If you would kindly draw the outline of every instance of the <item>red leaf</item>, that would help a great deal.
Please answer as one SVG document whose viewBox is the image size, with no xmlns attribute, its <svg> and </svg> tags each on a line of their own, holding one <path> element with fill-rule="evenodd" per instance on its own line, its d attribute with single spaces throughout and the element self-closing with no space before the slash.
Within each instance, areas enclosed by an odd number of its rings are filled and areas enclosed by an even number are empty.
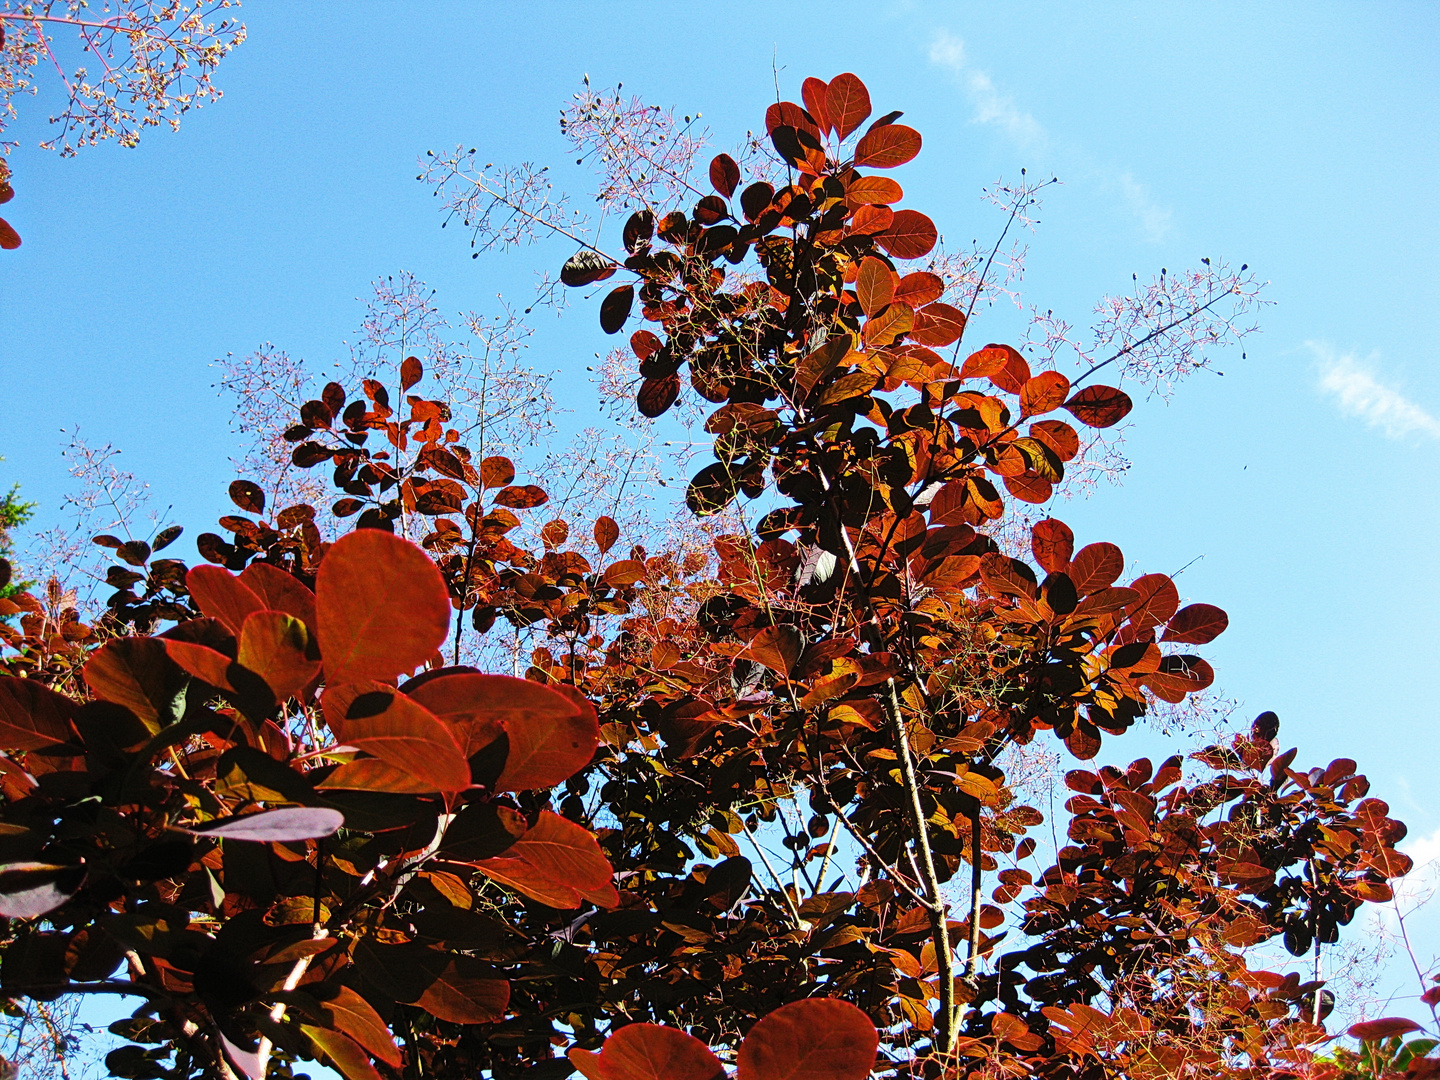
<svg viewBox="0 0 1440 1080">
<path fill-rule="evenodd" d="M 712 159 L 709 169 L 709 177 L 713 187 L 723 196 L 728 199 L 732 196 L 740 180 L 740 171 L 736 162 L 727 154 L 721 153 Z"/>
<path fill-rule="evenodd" d="M 617 524 L 611 517 L 603 515 L 597 518 L 594 527 L 594 536 L 597 547 L 602 555 L 608 552 L 618 539 L 619 535 L 619 529 Z"/>
<path fill-rule="evenodd" d="M 966 323 L 965 314 L 957 308 L 943 303 L 932 302 L 916 312 L 913 326 L 908 336 L 910 341 L 927 346 L 942 347 L 958 341 L 963 334 Z M 906 280 L 919 275 L 907 275 Z M 897 292 L 897 299 L 903 299 Z"/>
<path fill-rule="evenodd" d="M 22 241 L 17 231 L 4 219 L 0 217 L 0 249 L 7 250 L 13 250 L 21 246 Z"/>
<path fill-rule="evenodd" d="M 1126 607 L 1126 611 L 1129 621 L 1135 626 L 1142 629 L 1163 624 L 1175 613 L 1179 605 L 1178 591 L 1172 579 L 1163 574 L 1147 574 L 1137 579 L 1128 586 L 1139 594 L 1138 598 Z"/>
<path fill-rule="evenodd" d="M 372 679 L 384 682 L 414 670 L 433 656 L 446 639 L 450 615 L 448 591 L 438 568 L 418 546 L 380 529 L 362 529 L 342 537 L 327 551 L 317 576 L 317 634 L 328 683 L 334 684 Z"/>
<path fill-rule="evenodd" d="M 220 620 L 233 635 L 238 637 L 245 620 L 252 613 L 266 609 L 267 605 L 247 583 L 221 567 L 202 564 L 189 570 L 186 579 L 187 588 L 203 615 Z"/>
<path fill-rule="evenodd" d="M 1121 390 L 1109 386 L 1095 385 L 1080 390 L 1063 406 L 1083 423 L 1090 427 L 1103 428 L 1113 426 L 1126 416 L 1132 407 L 1131 399 Z"/>
<path fill-rule="evenodd" d="M 767 134 L 771 134 L 779 127 L 787 127 L 808 132 L 818 141 L 822 137 L 818 126 L 802 107 L 792 102 L 785 101 L 773 104 L 766 111 L 766 126 Z"/>
<path fill-rule="evenodd" d="M 571 1063 L 589 1080 L 721 1080 L 725 1076 L 723 1065 L 703 1042 L 677 1029 L 648 1023 L 626 1025 L 608 1038 L 598 1054 L 577 1047 L 568 1052 Z"/>
<path fill-rule="evenodd" d="M 647 330 L 638 330 L 631 335 L 630 342 L 631 348 L 637 358 L 642 361 L 660 350 L 663 344 L 658 336 Z"/>
<path fill-rule="evenodd" d="M 416 686 L 409 696 L 451 727 L 467 758 L 505 732 L 508 736 L 509 750 L 503 770 L 495 784 L 496 790 L 540 790 L 560 783 L 589 764 L 599 741 L 599 727 L 594 709 L 582 698 L 578 701 L 557 690 L 530 681 L 497 675 L 462 673 L 432 677 Z"/>
<path fill-rule="evenodd" d="M 635 288 L 631 285 L 622 285 L 611 291 L 602 302 L 599 314 L 601 329 L 608 334 L 618 333 L 628 318 L 633 304 Z"/>
<path fill-rule="evenodd" d="M 233 502 L 242 510 L 259 515 L 263 513 L 265 505 L 265 498 L 263 490 L 254 482 L 242 479 L 238 479 L 229 485 L 228 492 Z"/>
<path fill-rule="evenodd" d="M 902 277 L 895 290 L 895 299 L 907 303 L 913 308 L 919 309 L 936 301 L 943 295 L 945 286 L 943 280 L 938 275 L 923 271 L 916 271 Z"/>
<path fill-rule="evenodd" d="M 423 373 L 423 366 L 417 357 L 411 356 L 405 358 L 400 367 L 401 389 L 403 393 L 421 380 Z"/>
<path fill-rule="evenodd" d="M 637 394 L 637 403 L 639 410 L 644 416 L 652 418 L 658 417 L 667 411 L 677 400 L 681 384 L 678 372 L 661 377 L 652 377 L 644 380 Z"/>
<path fill-rule="evenodd" d="M 1035 505 L 1041 505 L 1049 501 L 1053 494 L 1053 483 L 1039 476 L 1027 475 L 1003 477 L 1004 487 L 1016 498 Z"/>
<path fill-rule="evenodd" d="M 449 1022 L 460 1024 L 492 1023 L 503 1018 L 509 1001 L 510 987 L 507 980 L 483 977 L 491 972 L 489 965 L 472 957 L 457 954 L 415 1003 L 427 1012 Z"/>
<path fill-rule="evenodd" d="M 1169 620 L 1166 631 L 1160 640 L 1188 644 L 1206 644 L 1220 635 L 1228 627 L 1228 615 L 1221 609 L 1209 604 L 1191 604 L 1182 609 Z"/>
<path fill-rule="evenodd" d="M 582 899 L 588 899 L 600 906 L 612 906 L 619 901 L 612 882 L 613 870 L 601 851 L 593 834 L 582 827 L 550 811 L 541 811 L 537 823 L 499 857 L 480 860 L 473 863 L 481 872 L 546 905 L 564 910 L 578 907 Z"/>
<path fill-rule="evenodd" d="M 848 138 L 871 113 L 871 103 L 867 88 L 859 78 L 851 73 L 843 73 L 830 80 L 825 95 L 825 111 L 828 122 L 837 132 L 841 139 Z"/>
<path fill-rule="evenodd" d="M 1351 1026 L 1347 1032 L 1350 1036 L 1363 1041 L 1374 1041 L 1386 1039 L 1421 1029 L 1423 1025 L 1408 1019 L 1391 1017 L 1357 1023 Z"/>
<path fill-rule="evenodd" d="M 875 237 L 877 243 L 891 256 L 901 259 L 921 258 L 932 250 L 938 238 L 938 232 L 933 222 L 925 215 L 915 210 L 905 209 L 896 212 L 890 228 Z"/>
<path fill-rule="evenodd" d="M 877 235 L 889 229 L 894 222 L 894 212 L 890 207 L 866 205 L 859 208 L 851 218 L 850 227 L 852 233 L 862 235 Z"/>
<path fill-rule="evenodd" d="M 1051 448 L 1062 462 L 1071 461 L 1079 453 L 1079 439 L 1074 429 L 1065 422 L 1057 420 L 1041 420 L 1032 424 L 1028 433 Z"/>
<path fill-rule="evenodd" d="M 868 1016 L 854 1005 L 832 998 L 811 998 L 782 1006 L 754 1024 L 737 1053 L 737 1080 L 864 1080 L 874 1067 L 878 1041 L 877 1031 Z"/>
<path fill-rule="evenodd" d="M 1015 352 L 1008 346 L 991 344 L 967 357 L 961 368 L 960 377 L 964 379 L 989 377 L 1003 370 L 1010 359 L 1010 354 Z"/>
<path fill-rule="evenodd" d="M 163 641 L 153 638 L 118 638 L 108 642 L 90 656 L 82 672 L 84 680 L 96 697 L 126 707 L 139 718 L 153 734 L 160 730 L 160 705 L 174 701 L 174 677 L 182 678 L 168 657 Z"/>
<path fill-rule="evenodd" d="M 313 635 L 316 624 L 315 594 L 296 578 L 277 567 L 264 562 L 253 562 L 243 570 L 239 577 L 240 583 L 248 588 L 260 599 L 262 608 L 286 613 L 304 622 Z"/>
<path fill-rule="evenodd" d="M 1069 379 L 1064 375 L 1055 371 L 1042 371 L 1025 382 L 1020 391 L 1021 403 L 1021 418 L 1045 413 L 1060 407 L 1064 403 L 1069 391 Z"/>
<path fill-rule="evenodd" d="M 1073 531 L 1063 522 L 1053 518 L 1046 518 L 1032 526 L 1032 551 L 1038 564 L 1048 573 L 1065 571 L 1069 565 L 1074 543 Z"/>
<path fill-rule="evenodd" d="M 1135 682 L 1148 688 L 1158 697 L 1170 703 L 1179 703 L 1188 694 L 1203 690 L 1213 682 L 1214 676 L 1213 670 L 1207 662 L 1197 656 L 1166 656 L 1161 659 L 1157 670 L 1133 675 Z"/>
<path fill-rule="evenodd" d="M 372 681 L 351 683 L 328 688 L 321 699 L 326 721 L 342 742 L 364 751 L 426 786 L 429 791 L 454 792 L 471 786 L 470 769 L 464 750 L 451 728 L 422 705 L 386 684 Z"/>
<path fill-rule="evenodd" d="M 537 485 L 507 486 L 496 494 L 494 501 L 496 505 L 519 509 L 527 509 L 536 507 L 548 502 L 549 495 Z"/>
<path fill-rule="evenodd" d="M 1124 555 L 1117 546 L 1106 542 L 1100 542 L 1083 547 L 1072 559 L 1067 573 L 1071 578 L 1079 595 L 1083 597 L 1113 585 L 1124 569 Z"/>
<path fill-rule="evenodd" d="M 35 679 L 21 679 L 0 676 L 0 748 L 7 750 L 36 750 L 70 741 L 72 736 L 70 720 L 78 706 L 76 702 L 41 685 Z"/>
<path fill-rule="evenodd" d="M 870 256 L 862 260 L 856 279 L 856 294 L 860 302 L 862 310 L 866 316 L 871 316 L 889 305 L 894 298 L 895 276 L 886 264 L 880 259 Z"/>
<path fill-rule="evenodd" d="M 855 167 L 894 168 L 909 162 L 918 154 L 922 145 L 922 138 L 919 132 L 909 126 L 898 124 L 889 124 L 869 130 L 856 144 L 853 163 Z"/>
</svg>

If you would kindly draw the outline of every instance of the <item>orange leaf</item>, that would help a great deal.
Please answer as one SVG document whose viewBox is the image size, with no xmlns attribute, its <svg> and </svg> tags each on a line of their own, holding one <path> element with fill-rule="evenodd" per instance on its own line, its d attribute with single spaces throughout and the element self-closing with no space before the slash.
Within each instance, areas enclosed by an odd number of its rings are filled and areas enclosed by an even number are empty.
<svg viewBox="0 0 1440 1080">
<path fill-rule="evenodd" d="M 507 486 L 496 494 L 494 501 L 496 505 L 509 507 L 513 509 L 527 509 L 542 505 L 549 500 L 548 494 L 537 485 Z"/>
<path fill-rule="evenodd" d="M 1020 391 L 1022 419 L 1031 416 L 1048 412 L 1059 407 L 1064 403 L 1069 391 L 1069 379 L 1064 375 L 1055 371 L 1043 371 L 1025 382 Z"/>
<path fill-rule="evenodd" d="M 960 377 L 964 379 L 988 377 L 1003 370 L 1010 358 L 1010 354 L 1015 351 L 1008 346 L 991 344 L 967 357 L 961 369 Z"/>
<path fill-rule="evenodd" d="M 469 956 L 457 955 L 452 958 L 445 968 L 415 1004 L 431 1014 L 449 1022 L 460 1024 L 492 1023 L 504 1017 L 510 994 L 510 986 L 507 980 L 483 977 L 491 973 L 489 966 Z"/>
<path fill-rule="evenodd" d="M 550 811 L 541 811 L 537 822 L 499 857 L 479 860 L 473 864 L 484 874 L 546 905 L 565 910 L 578 907 L 582 899 L 588 898 L 597 903 L 615 895 L 612 879 L 614 871 L 602 853 L 593 834 L 582 827 Z"/>
<path fill-rule="evenodd" d="M 825 108 L 826 120 L 842 139 L 848 138 L 871 113 L 871 103 L 867 88 L 857 76 L 848 72 L 836 76 L 828 85 L 825 94 Z"/>
<path fill-rule="evenodd" d="M 1050 500 L 1053 493 L 1053 483 L 1039 476 L 1021 475 L 1019 476 L 1004 476 L 1003 481 L 1007 491 L 1018 499 L 1039 506 Z"/>
<path fill-rule="evenodd" d="M 608 1038 L 598 1054 L 578 1048 L 568 1051 L 571 1062 L 589 1080 L 721 1080 L 725 1076 L 723 1065 L 703 1042 L 677 1029 L 648 1023 L 626 1025 Z"/>
<path fill-rule="evenodd" d="M 900 185 L 889 177 L 873 176 L 861 176 L 854 179 L 846 189 L 846 201 L 849 206 L 856 209 L 864 205 L 890 205 L 903 199 L 903 191 Z"/>
<path fill-rule="evenodd" d="M 297 693 L 315 679 L 320 667 L 318 659 L 310 659 L 306 654 L 310 643 L 305 622 L 280 611 L 257 611 L 248 616 L 242 625 L 237 663 L 260 676 L 270 688 L 277 702 L 282 702 Z"/>
<path fill-rule="evenodd" d="M 594 539 L 601 554 L 607 553 L 618 539 L 619 535 L 619 529 L 617 523 L 611 518 L 603 515 L 596 519 L 594 526 Z"/>
<path fill-rule="evenodd" d="M 338 1072 L 348 1080 L 381 1080 L 380 1075 L 371 1062 L 369 1054 L 356 1042 L 347 1035 L 340 1032 L 315 1026 L 302 1024 L 301 1029 L 323 1053 Z"/>
<path fill-rule="evenodd" d="M 153 734 L 160 730 L 161 709 L 170 707 L 183 683 L 183 675 L 168 657 L 164 642 L 154 638 L 120 638 L 108 642 L 90 656 L 82 672 L 84 680 L 96 697 L 123 706 L 136 715 Z"/>
<path fill-rule="evenodd" d="M 372 758 L 360 758 L 340 765 L 315 787 L 319 790 L 354 790 L 409 794 L 430 794 L 436 790 L 434 786 L 378 759 Z"/>
<path fill-rule="evenodd" d="M 237 638 L 246 618 L 253 612 L 266 609 L 267 605 L 247 583 L 221 567 L 202 564 L 191 569 L 186 576 L 187 589 L 204 616 L 219 619 Z"/>
<path fill-rule="evenodd" d="M 578 701 L 559 691 L 527 680 L 497 675 L 458 673 L 427 678 L 413 689 L 411 696 L 452 728 L 467 758 L 505 732 L 510 746 L 504 768 L 496 783 L 496 790 L 537 790 L 557 785 L 589 764 L 599 741 L 599 725 L 594 709 L 581 697 Z"/>
<path fill-rule="evenodd" d="M 895 282 L 895 275 L 883 261 L 870 255 L 862 261 L 856 278 L 856 294 L 860 302 L 862 310 L 866 316 L 871 316 L 889 305 L 894 298 Z"/>
<path fill-rule="evenodd" d="M 910 162 L 920 151 L 923 142 L 920 133 L 907 125 L 897 124 L 888 124 L 870 130 L 856 144 L 853 163 L 855 167 L 892 168 Z"/>
<path fill-rule="evenodd" d="M 737 1056 L 737 1080 L 864 1080 L 874 1067 L 879 1038 L 874 1025 L 865 1013 L 849 1003 L 831 998 L 811 998 L 782 1006 L 755 1023 L 742 1043 Z"/>
<path fill-rule="evenodd" d="M 748 653 L 751 658 L 783 677 L 788 677 L 802 653 L 804 644 L 800 631 L 789 624 L 764 628 L 749 642 Z"/>
<path fill-rule="evenodd" d="M 1078 595 L 1084 596 L 1113 585 L 1125 568 L 1123 553 L 1116 545 L 1104 542 L 1084 546 L 1073 558 L 1068 573 L 1074 584 Z"/>
<path fill-rule="evenodd" d="M 920 212 L 909 209 L 896 211 L 890 228 L 874 237 L 880 247 L 893 257 L 901 259 L 914 259 L 923 257 L 933 249 L 938 239 L 938 231 L 932 220 Z"/>
<path fill-rule="evenodd" d="M 317 631 L 327 682 L 334 684 L 367 680 L 386 681 L 413 670 L 430 659 L 446 639 L 451 612 L 446 586 L 438 568 L 419 547 L 390 533 L 375 529 L 362 529 L 343 537 L 330 548 L 321 564 L 317 579 Z"/>
<path fill-rule="evenodd" d="M 492 456 L 484 459 L 481 463 L 479 471 L 482 485 L 486 489 L 503 487 L 513 482 L 515 474 L 515 468 L 510 459 L 502 456 Z"/>
<path fill-rule="evenodd" d="M 424 784 L 432 791 L 461 791 L 471 784 L 468 761 L 450 726 L 414 700 L 386 684 L 372 681 L 329 687 L 321 699 L 326 720 L 341 741 L 366 752 Z"/>
<path fill-rule="evenodd" d="M 944 292 L 944 281 L 938 275 L 924 271 L 915 271 L 902 277 L 895 289 L 895 299 L 904 302 L 917 310 L 940 299 Z"/>
<path fill-rule="evenodd" d="M 1163 574 L 1147 574 L 1137 579 L 1128 587 L 1138 592 L 1138 596 L 1126 609 L 1129 622 L 1142 629 L 1163 624 L 1176 613 L 1179 603 L 1178 591 L 1172 579 Z"/>
<path fill-rule="evenodd" d="M 825 106 L 828 87 L 823 80 L 810 76 L 802 82 L 802 100 L 805 108 L 817 124 L 823 134 L 833 129 L 834 125 L 829 122 Z"/>
<path fill-rule="evenodd" d="M 1051 448 L 1063 463 L 1071 460 L 1079 453 L 1079 440 L 1075 431 L 1068 423 L 1054 419 L 1037 421 L 1030 426 L 1029 434 Z"/>
</svg>

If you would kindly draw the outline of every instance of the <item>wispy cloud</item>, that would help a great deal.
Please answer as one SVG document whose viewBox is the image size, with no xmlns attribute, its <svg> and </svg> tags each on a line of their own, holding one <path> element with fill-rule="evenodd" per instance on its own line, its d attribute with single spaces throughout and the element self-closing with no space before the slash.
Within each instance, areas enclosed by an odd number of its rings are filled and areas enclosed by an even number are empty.
<svg viewBox="0 0 1440 1080">
<path fill-rule="evenodd" d="M 972 121 L 1001 129 L 1021 150 L 1051 152 L 1052 141 L 1044 125 L 999 88 L 989 74 L 968 62 L 964 40 L 942 28 L 931 39 L 928 56 L 932 63 L 949 71 L 964 90 L 973 110 Z M 1072 169 L 1082 175 L 1088 175 L 1118 194 L 1121 200 L 1138 221 L 1148 241 L 1159 242 L 1170 232 L 1172 211 L 1155 201 L 1147 188 L 1129 172 L 1094 164 L 1082 148 L 1071 147 L 1061 155 L 1070 160 Z"/>
<path fill-rule="evenodd" d="M 1160 242 L 1169 231 L 1172 215 L 1170 210 L 1157 204 L 1151 197 L 1147 188 L 1135 180 L 1131 173 L 1127 172 L 1118 175 L 1118 181 L 1124 200 L 1140 222 L 1151 242 Z"/>
<path fill-rule="evenodd" d="M 1034 149 L 1043 146 L 1047 140 L 1045 129 L 1031 114 L 1020 109 L 1011 98 L 1000 91 L 986 72 L 967 65 L 963 40 L 942 29 L 932 40 L 929 55 L 931 62 L 950 70 L 965 86 L 974 109 L 974 122 L 1000 126 L 1021 148 Z"/>
<path fill-rule="evenodd" d="M 1381 382 L 1374 373 L 1375 355 L 1362 362 L 1350 353 L 1338 353 L 1326 343 L 1305 342 L 1319 360 L 1320 370 L 1319 389 L 1334 398 L 1341 412 L 1383 432 L 1387 437 L 1398 440 L 1417 435 L 1440 439 L 1440 421 L 1424 409 L 1411 401 L 1398 390 Z"/>
</svg>

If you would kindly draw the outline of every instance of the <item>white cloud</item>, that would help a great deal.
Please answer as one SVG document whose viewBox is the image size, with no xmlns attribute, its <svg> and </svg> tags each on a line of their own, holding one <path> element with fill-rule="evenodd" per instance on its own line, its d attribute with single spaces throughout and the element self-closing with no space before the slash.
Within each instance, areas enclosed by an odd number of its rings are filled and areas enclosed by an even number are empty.
<svg viewBox="0 0 1440 1080">
<path fill-rule="evenodd" d="M 1170 210 L 1155 203 L 1151 197 L 1147 188 L 1135 180 L 1130 172 L 1119 174 L 1118 182 L 1126 203 L 1140 221 L 1147 234 L 1147 238 L 1151 243 L 1161 241 L 1169 231 L 1172 215 Z"/>
<path fill-rule="evenodd" d="M 974 110 L 973 122 L 1000 126 L 1021 148 L 1038 148 L 1046 142 L 1046 130 L 1033 116 L 1017 107 L 1012 99 L 999 90 L 986 72 L 966 66 L 964 41 L 945 30 L 939 30 L 933 38 L 929 52 L 931 62 L 949 69 L 965 86 Z"/>
<path fill-rule="evenodd" d="M 1373 372 L 1374 354 L 1363 365 L 1351 354 L 1337 354 L 1334 349 L 1324 343 L 1306 342 L 1320 362 L 1319 388 L 1334 398 L 1342 413 L 1359 419 L 1394 440 L 1417 434 L 1440 439 L 1440 421 L 1394 388 L 1379 381 Z"/>
</svg>

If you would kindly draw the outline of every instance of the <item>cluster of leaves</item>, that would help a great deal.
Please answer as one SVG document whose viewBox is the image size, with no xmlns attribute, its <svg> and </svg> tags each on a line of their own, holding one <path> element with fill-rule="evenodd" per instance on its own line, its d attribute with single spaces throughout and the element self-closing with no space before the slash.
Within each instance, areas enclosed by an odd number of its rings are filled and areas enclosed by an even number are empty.
<svg viewBox="0 0 1440 1080">
<path fill-rule="evenodd" d="M 336 517 L 358 528 L 332 543 L 307 503 L 266 515 L 266 492 L 244 479 L 230 488 L 239 510 L 196 543 L 208 566 L 149 560 L 156 545 L 121 544 L 108 641 L 73 646 L 84 687 L 60 679 L 38 629 L 16 639 L 1 693 L 0 910 L 12 918 L 0 978 L 5 995 L 128 992 L 147 998 L 110 1065 L 118 1076 L 182 1076 L 224 1064 L 253 1077 L 319 1056 L 353 1080 L 385 1075 L 718 1079 L 732 1057 L 741 1080 L 866 1075 L 874 1065 L 897 1076 L 1278 1075 L 1310 1068 L 1331 1002 L 1321 982 L 1249 968 L 1245 949 L 1276 938 L 1297 956 L 1334 941 L 1362 903 L 1382 901 L 1409 861 L 1393 847 L 1405 834 L 1348 759 L 1300 771 L 1267 713 L 1247 736 L 1183 759 L 1113 768 L 1092 761 L 1155 705 L 1197 695 L 1214 677 L 1196 649 L 1226 629 L 1223 610 L 1182 599 L 1167 575 L 1126 576 L 1123 553 L 1046 516 L 1022 526 L 1023 506 L 1048 503 L 1088 429 L 1112 427 L 1132 409 L 1124 391 L 1032 366 L 1015 347 L 961 348 L 975 303 L 912 262 L 931 253 L 937 230 L 884 175 L 919 153 L 921 137 L 892 113 L 869 124 L 869 92 L 848 73 L 769 108 L 766 129 L 791 184 L 739 187 L 740 167 L 723 153 L 709 166 L 713 190 L 687 211 L 638 211 L 623 225 L 623 259 L 585 247 L 560 272 L 573 287 L 631 274 L 601 301 L 601 328 L 615 334 L 637 310 L 646 325 L 631 335 L 640 413 L 659 417 L 687 392 L 708 403 L 714 457 L 688 485 L 689 510 L 724 521 L 709 558 L 632 546 L 622 559 L 614 520 L 519 526 L 550 499 L 505 457 L 471 452 L 443 400 L 412 393 L 426 373 L 408 357 L 395 385 L 325 386 L 288 427 L 295 466 L 328 471 Z M 1041 811 L 1024 803 L 1006 770 L 1049 738 L 1087 765 L 1068 774 L 1068 841 L 1033 875 Z M 533 635 L 523 679 L 481 674 L 460 661 L 498 623 Z M 765 845 L 782 833 L 788 862 L 774 865 Z"/>
</svg>

